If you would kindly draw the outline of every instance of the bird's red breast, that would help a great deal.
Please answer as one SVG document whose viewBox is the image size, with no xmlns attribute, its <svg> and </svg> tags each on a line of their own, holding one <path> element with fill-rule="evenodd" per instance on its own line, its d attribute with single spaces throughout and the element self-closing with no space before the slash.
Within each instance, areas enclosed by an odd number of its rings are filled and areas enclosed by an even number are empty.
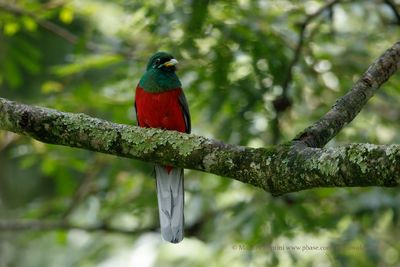
<svg viewBox="0 0 400 267">
<path fill-rule="evenodd" d="M 179 101 L 179 96 L 183 93 L 181 88 L 178 88 L 162 92 L 152 93 L 146 91 L 138 85 L 136 89 L 135 102 L 138 123 L 140 127 L 153 128 L 159 128 L 169 130 L 175 130 L 181 132 L 187 132 L 184 116 L 181 105 Z M 166 166 L 168 173 L 172 170 L 172 166 Z"/>
<path fill-rule="evenodd" d="M 146 91 L 138 85 L 136 89 L 135 101 L 138 123 L 140 127 L 158 128 L 170 130 L 175 130 L 181 132 L 186 132 L 186 128 L 184 116 L 179 100 L 179 96 L 183 93 L 181 88 L 178 88 L 162 92 L 151 93 Z"/>
</svg>

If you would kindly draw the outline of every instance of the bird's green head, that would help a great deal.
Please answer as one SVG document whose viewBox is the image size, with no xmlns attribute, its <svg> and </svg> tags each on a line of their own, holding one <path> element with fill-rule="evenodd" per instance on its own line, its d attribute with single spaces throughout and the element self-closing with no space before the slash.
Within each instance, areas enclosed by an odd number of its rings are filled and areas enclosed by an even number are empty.
<svg viewBox="0 0 400 267">
<path fill-rule="evenodd" d="M 146 68 L 147 72 L 148 71 L 152 69 L 170 72 L 172 72 L 176 71 L 176 66 L 178 62 L 172 55 L 166 52 L 157 52 L 150 58 Z"/>
<path fill-rule="evenodd" d="M 146 68 L 146 72 L 142 77 L 139 84 L 145 91 L 152 92 L 161 92 L 181 87 L 181 84 L 175 72 L 178 61 L 170 54 L 165 52 L 157 52 L 150 58 Z"/>
</svg>

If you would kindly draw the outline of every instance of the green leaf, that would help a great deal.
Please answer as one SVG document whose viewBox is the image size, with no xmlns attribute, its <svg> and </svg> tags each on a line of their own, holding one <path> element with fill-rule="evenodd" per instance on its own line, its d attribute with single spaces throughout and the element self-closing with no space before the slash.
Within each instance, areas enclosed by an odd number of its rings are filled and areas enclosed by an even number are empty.
<svg viewBox="0 0 400 267">
<path fill-rule="evenodd" d="M 51 72 L 62 77 L 76 74 L 87 71 L 93 69 L 99 69 L 107 67 L 115 64 L 121 62 L 123 58 L 119 55 L 113 54 L 107 54 L 103 55 L 95 55 L 89 56 L 75 60 L 73 63 L 65 65 L 53 67 Z"/>
</svg>

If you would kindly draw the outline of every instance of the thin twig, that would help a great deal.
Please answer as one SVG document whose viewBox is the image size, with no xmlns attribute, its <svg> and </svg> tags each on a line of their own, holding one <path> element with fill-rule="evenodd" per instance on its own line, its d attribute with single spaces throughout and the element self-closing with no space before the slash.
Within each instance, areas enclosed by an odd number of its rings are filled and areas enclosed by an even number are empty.
<svg viewBox="0 0 400 267">
<path fill-rule="evenodd" d="M 135 235 L 151 231 L 156 231 L 159 226 L 154 226 L 136 229 L 131 230 L 127 229 L 117 228 L 104 224 L 90 225 L 79 225 L 70 223 L 65 221 L 61 221 L 29 220 L 15 219 L 17 220 L 0 220 L 0 231 L 6 232 L 7 231 L 11 232 L 18 231 L 43 231 L 64 230 L 68 230 L 77 229 L 86 231 L 91 232 L 101 231 L 102 232 L 119 233 L 124 234 Z"/>
<path fill-rule="evenodd" d="M 294 66 L 296 65 L 300 57 L 301 51 L 304 44 L 307 29 L 310 23 L 321 14 L 326 10 L 330 9 L 334 5 L 340 2 L 340 0 L 334 0 L 329 2 L 320 8 L 315 12 L 307 16 L 303 23 L 300 24 L 300 30 L 299 37 L 297 43 L 295 47 L 294 55 L 288 67 L 282 88 L 282 94 L 283 96 L 287 96 L 287 94 L 288 88 L 292 80 Z"/>
<path fill-rule="evenodd" d="M 300 30 L 298 40 L 295 46 L 294 51 L 294 55 L 288 66 L 282 86 L 282 94 L 276 98 L 273 102 L 276 115 L 272 121 L 271 124 L 273 136 L 273 144 L 278 144 L 281 134 L 279 117 L 280 118 L 280 113 L 282 113 L 290 107 L 292 103 L 291 99 L 288 96 L 288 90 L 293 78 L 293 70 L 295 66 L 299 60 L 302 49 L 304 45 L 305 40 L 308 26 L 312 21 L 320 15 L 326 10 L 330 9 L 334 5 L 340 2 L 340 0 L 333 0 L 324 5 L 315 12 L 307 16 L 305 20 L 300 24 Z"/>
<path fill-rule="evenodd" d="M 90 190 L 90 186 L 92 183 L 93 178 L 99 173 L 99 168 L 97 163 L 97 159 L 93 164 L 92 168 L 89 169 L 80 185 L 79 186 L 74 195 L 70 204 L 62 216 L 63 221 L 64 220 L 68 218 L 68 217 L 75 209 L 84 199 L 86 197 Z"/>
<path fill-rule="evenodd" d="M 35 20 L 40 26 L 57 35 L 64 39 L 68 42 L 72 44 L 77 44 L 79 40 L 79 37 L 73 34 L 67 30 L 54 23 L 47 20 L 42 19 L 34 13 L 23 9 L 19 7 L 2 2 L 0 2 L 0 9 L 18 16 L 25 15 L 23 16 L 28 16 Z M 86 45 L 88 49 L 95 50 L 97 49 L 97 45 L 93 43 L 89 42 Z"/>
<path fill-rule="evenodd" d="M 28 11 L 16 6 L 5 3 L 0 1 L 0 10 L 2 10 L 13 14 L 17 16 L 22 16 L 20 15 L 28 16 L 35 20 L 35 22 L 43 28 L 49 31 L 62 38 L 71 44 L 76 45 L 79 41 L 79 37 L 67 30 L 53 22 L 40 18 L 36 13 Z M 89 41 L 85 43 L 86 48 L 91 51 L 98 52 L 109 53 L 113 53 L 121 55 L 125 58 L 129 58 L 133 59 L 134 57 L 131 49 L 122 49 L 115 51 L 108 51 L 97 44 L 93 42 Z M 56 7 L 62 3 L 57 3 L 53 6 L 45 6 L 44 9 L 52 8 Z"/>
<path fill-rule="evenodd" d="M 11 232 L 34 231 L 46 231 L 69 230 L 77 229 L 78 230 L 82 230 L 88 232 L 99 232 L 114 233 L 130 235 L 137 235 L 149 232 L 156 232 L 160 227 L 157 225 L 135 229 L 132 230 L 112 227 L 105 223 L 93 225 L 79 225 L 70 223 L 64 220 L 57 221 L 41 220 L 12 219 L 8 220 L 4 220 L 0 219 L 0 232 Z M 202 217 L 201 217 L 195 222 L 189 225 L 185 229 L 185 234 L 188 236 L 195 236 L 201 240 L 201 235 L 199 234 L 209 220 L 209 218 L 213 218 L 219 214 L 223 214 L 227 211 L 244 204 L 244 202 L 238 202 L 219 209 L 205 211 Z"/>
<path fill-rule="evenodd" d="M 397 24 L 400 25 L 400 14 L 395 3 L 392 2 L 394 1 L 388 0 L 384 0 L 384 3 L 389 6 L 396 18 Z"/>
</svg>

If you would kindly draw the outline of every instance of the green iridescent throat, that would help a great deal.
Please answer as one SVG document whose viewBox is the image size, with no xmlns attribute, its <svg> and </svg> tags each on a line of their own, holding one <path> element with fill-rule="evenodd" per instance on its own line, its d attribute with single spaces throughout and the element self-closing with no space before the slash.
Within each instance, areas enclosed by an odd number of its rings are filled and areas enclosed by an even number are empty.
<svg viewBox="0 0 400 267">
<path fill-rule="evenodd" d="M 145 91 L 150 92 L 160 92 L 167 91 L 172 89 L 181 88 L 181 83 L 178 77 L 174 71 L 164 71 L 159 69 L 149 68 L 140 80 L 139 84 Z"/>
</svg>

